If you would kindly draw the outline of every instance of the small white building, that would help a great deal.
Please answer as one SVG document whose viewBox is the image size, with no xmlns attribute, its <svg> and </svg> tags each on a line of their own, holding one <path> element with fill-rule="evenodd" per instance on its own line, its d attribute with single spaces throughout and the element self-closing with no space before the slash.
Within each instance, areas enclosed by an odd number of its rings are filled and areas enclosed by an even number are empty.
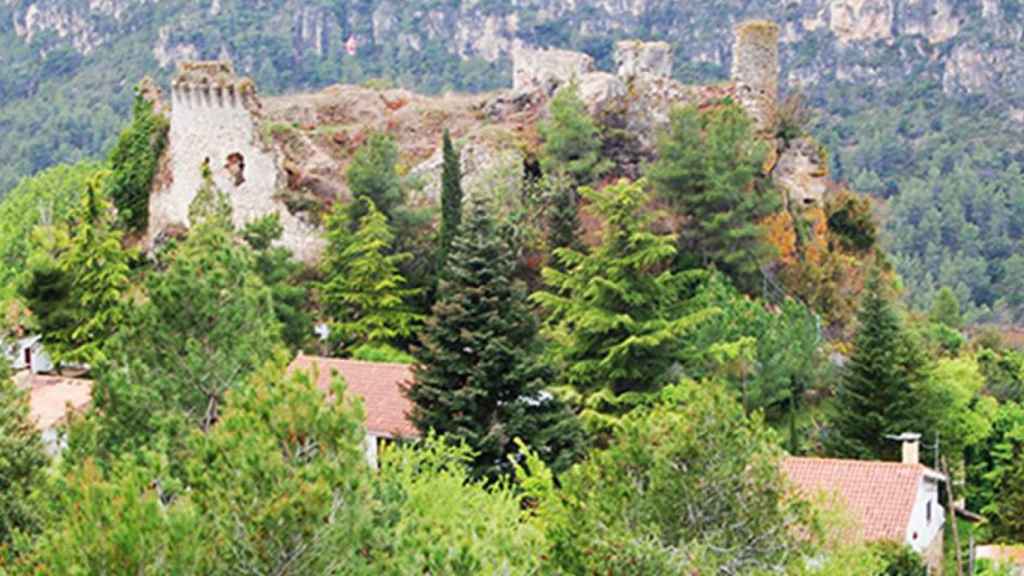
<svg viewBox="0 0 1024 576">
<path fill-rule="evenodd" d="M 940 573 L 943 557 L 943 528 L 945 521 L 945 510 L 939 499 L 939 486 L 947 480 L 945 476 L 921 464 L 918 459 L 919 435 L 904 435 L 903 462 L 896 462 L 790 457 L 783 460 L 783 470 L 800 493 L 810 498 L 820 495 L 832 499 L 848 513 L 856 524 L 858 538 L 865 542 L 888 541 L 906 544 L 923 557 L 931 575 Z"/>
<path fill-rule="evenodd" d="M 393 441 L 419 438 L 419 432 L 409 419 L 413 404 L 402 392 L 402 386 L 413 381 L 411 366 L 406 364 L 373 362 L 300 355 L 289 366 L 289 373 L 298 370 L 308 372 L 315 367 L 317 372 L 317 386 L 329 395 L 331 382 L 335 374 L 342 376 L 346 384 L 347 393 L 360 397 L 363 402 L 366 429 L 365 450 L 367 459 L 371 466 L 376 467 L 379 442 L 387 440 Z"/>
<path fill-rule="evenodd" d="M 55 367 L 43 348 L 41 337 L 37 335 L 20 338 L 12 344 L 5 346 L 5 353 L 13 371 L 27 370 L 35 374 L 52 372 Z"/>
</svg>

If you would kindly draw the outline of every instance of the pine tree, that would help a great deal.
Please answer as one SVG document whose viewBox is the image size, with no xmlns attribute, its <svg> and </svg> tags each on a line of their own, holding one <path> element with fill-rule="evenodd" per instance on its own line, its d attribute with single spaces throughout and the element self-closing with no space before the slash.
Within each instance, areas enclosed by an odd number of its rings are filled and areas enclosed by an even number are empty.
<svg viewBox="0 0 1024 576">
<path fill-rule="evenodd" d="M 578 202 L 576 189 L 569 178 L 549 175 L 545 180 L 545 184 L 549 197 L 549 203 L 547 219 L 547 247 L 551 256 L 549 260 L 550 264 L 555 267 L 559 266 L 559 260 L 553 255 L 556 250 L 562 248 L 569 248 L 579 251 L 584 251 L 585 247 L 581 239 L 581 226 L 578 211 Z"/>
<path fill-rule="evenodd" d="M 130 253 L 122 247 L 122 232 L 114 228 L 111 206 L 101 190 L 102 174 L 94 178 L 88 185 L 76 218 L 68 249 L 59 259 L 60 266 L 73 277 L 72 297 L 76 307 L 77 325 L 72 334 L 72 346 L 66 356 L 70 360 L 88 363 L 95 363 L 102 360 L 102 349 L 106 342 L 116 331 L 125 317 L 124 297 L 130 286 Z"/>
<path fill-rule="evenodd" d="M 565 382 L 585 395 L 608 398 L 610 403 L 635 397 L 637 393 L 657 391 L 671 376 L 671 366 L 682 359 L 684 337 L 712 313 L 711 309 L 689 310 L 687 305 L 691 295 L 688 283 L 706 275 L 702 272 L 675 273 L 667 268 L 676 252 L 675 239 L 670 235 L 656 234 L 650 230 L 652 217 L 644 210 L 650 198 L 643 181 L 633 183 L 623 180 L 602 190 L 582 188 L 581 193 L 604 222 L 602 243 L 587 255 L 570 248 L 557 249 L 555 254 L 564 272 L 550 266 L 542 272 L 549 289 L 532 295 L 549 313 L 546 329 L 551 339 L 560 345 L 555 349 L 560 358 Z M 616 411 L 610 405 L 597 411 Z"/>
<path fill-rule="evenodd" d="M 208 163 L 204 163 L 201 167 L 202 184 L 188 207 L 189 220 L 193 226 L 208 221 L 214 221 L 217 225 L 232 229 L 232 207 L 228 197 L 215 183 Z"/>
<path fill-rule="evenodd" d="M 541 168 L 546 175 L 568 175 L 578 184 L 586 184 L 601 176 L 610 166 L 609 162 L 601 158 L 601 141 L 599 128 L 587 112 L 585 105 L 579 97 L 576 84 L 570 84 L 557 92 L 550 104 L 550 118 L 539 125 L 540 133 L 544 142 L 540 157 Z"/>
<path fill-rule="evenodd" d="M 355 232 L 350 232 L 349 211 L 339 207 L 329 218 L 327 224 L 328 247 L 323 266 L 325 280 L 321 287 L 326 312 L 333 319 L 332 330 L 347 348 L 365 344 L 381 345 L 411 335 L 422 317 L 408 308 L 407 300 L 417 294 L 418 290 L 406 288 L 406 283 L 398 268 L 400 263 L 410 257 L 406 253 L 389 254 L 394 239 L 385 216 L 368 197 L 360 201 L 365 204 L 364 213 Z"/>
<path fill-rule="evenodd" d="M 835 400 L 832 428 L 826 441 L 828 451 L 835 456 L 863 459 L 896 460 L 899 446 L 885 435 L 924 431 L 913 429 L 918 420 L 915 416 L 915 388 L 926 373 L 925 361 L 916 344 L 902 326 L 902 322 L 885 294 L 881 275 L 876 268 L 869 277 L 858 318 L 859 326 L 854 342 L 854 350 L 843 371 L 842 378 Z"/>
<path fill-rule="evenodd" d="M 683 257 L 696 257 L 694 261 L 680 263 L 686 265 L 715 266 L 730 276 L 738 287 L 749 292 L 759 288 L 760 267 L 772 254 L 771 244 L 766 242 L 762 219 L 781 208 L 779 194 L 761 181 L 760 176 L 765 152 L 764 144 L 755 138 L 751 122 L 738 105 L 728 105 L 703 114 L 692 107 L 672 111 L 670 131 L 659 141 L 659 160 L 651 166 L 647 174 L 659 196 L 671 203 L 687 220 L 680 237 Z"/>
<path fill-rule="evenodd" d="M 936 296 L 929 314 L 929 318 L 932 322 L 943 325 L 954 330 L 959 330 L 962 326 L 963 322 L 960 305 L 955 293 L 948 287 L 943 287 Z"/>
<path fill-rule="evenodd" d="M 458 232 L 462 217 L 462 209 L 463 193 L 461 185 L 461 169 L 459 157 L 453 146 L 449 131 L 445 130 L 443 138 L 443 161 L 441 198 L 442 216 L 438 262 L 438 273 L 443 271 L 453 240 Z"/>
<path fill-rule="evenodd" d="M 283 348 L 271 293 L 256 273 L 253 253 L 221 220 L 214 219 L 195 223 L 186 240 L 162 255 L 156 267 L 165 271 L 151 273 L 146 284 L 147 301 L 133 309 L 105 350 L 106 362 L 98 368 L 92 402 L 102 418 L 98 456 L 105 457 L 164 442 L 180 442 L 192 427 L 207 430 L 219 420 L 226 391 L 243 385 L 251 375 Z"/>
<path fill-rule="evenodd" d="M 508 456 L 518 450 L 513 439 L 520 438 L 560 470 L 575 458 L 579 434 L 572 414 L 544 388 L 554 380 L 554 372 L 541 360 L 536 323 L 528 307 L 525 286 L 514 278 L 515 263 L 510 248 L 502 238 L 485 202 L 473 201 L 469 213 L 454 241 L 446 277 L 441 280 L 440 296 L 421 334 L 422 347 L 415 351 L 418 362 L 414 369 L 414 382 L 405 392 L 415 405 L 411 417 L 421 432 L 434 431 L 465 441 L 477 454 L 472 465 L 477 476 L 496 478 L 509 470 Z"/>
<path fill-rule="evenodd" d="M 29 405 L 27 393 L 19 389 L 11 379 L 9 369 L 4 358 L 0 358 L 0 565 L 4 564 L 4 549 L 11 544 L 14 532 L 31 532 L 36 529 L 38 519 L 28 498 L 30 491 L 43 480 L 43 472 L 48 460 L 41 438 L 29 416 Z"/>
<path fill-rule="evenodd" d="M 125 314 L 123 298 L 130 285 L 130 253 L 121 246 L 122 232 L 114 228 L 112 208 L 104 193 L 104 180 L 108 174 L 101 171 L 87 183 L 79 207 L 72 213 L 70 235 L 59 229 L 40 229 L 35 233 L 36 252 L 31 259 L 29 280 L 22 293 L 38 319 L 44 342 L 51 357 L 57 363 L 68 361 L 95 363 L 101 361 L 103 345 L 116 331 Z"/>
<path fill-rule="evenodd" d="M 352 211 L 350 222 L 353 228 L 359 224 L 368 205 L 359 201 L 364 198 L 371 200 L 378 210 L 385 214 L 390 222 L 395 217 L 394 212 L 404 201 L 401 180 L 396 170 L 398 158 L 398 148 L 393 138 L 380 132 L 370 135 L 365 144 L 357 150 L 346 173 L 346 177 L 352 200 L 350 207 Z"/>
<path fill-rule="evenodd" d="M 273 246 L 273 242 L 280 239 L 283 230 L 278 213 L 274 213 L 247 223 L 241 232 L 242 237 L 255 252 L 255 268 L 262 281 L 272 292 L 275 313 L 282 326 L 282 337 L 291 350 L 299 350 L 313 335 L 313 321 L 309 312 L 310 290 L 302 277 L 305 267 L 293 258 L 291 251 L 282 246 Z"/>
</svg>

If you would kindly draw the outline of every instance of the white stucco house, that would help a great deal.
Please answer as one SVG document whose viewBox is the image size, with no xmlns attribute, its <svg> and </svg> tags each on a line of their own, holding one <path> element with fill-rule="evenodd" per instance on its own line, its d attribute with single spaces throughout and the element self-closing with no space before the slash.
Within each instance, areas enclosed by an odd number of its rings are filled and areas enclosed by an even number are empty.
<svg viewBox="0 0 1024 576">
<path fill-rule="evenodd" d="M 4 351 L 13 371 L 19 371 L 26 370 L 36 374 L 50 372 L 54 370 L 53 364 L 43 348 L 41 336 L 35 335 L 20 338 L 12 343 L 4 345 Z"/>
<path fill-rule="evenodd" d="M 300 354 L 289 366 L 289 373 L 298 370 L 307 372 L 316 367 L 318 387 L 326 393 L 330 393 L 330 385 L 335 373 L 343 377 L 347 387 L 347 393 L 362 398 L 365 417 L 366 436 L 364 447 L 368 462 L 375 468 L 377 464 L 378 447 L 381 441 L 393 441 L 419 438 L 419 432 L 409 419 L 413 403 L 402 394 L 401 386 L 413 380 L 411 366 L 406 364 L 373 362 L 344 359 L 327 358 Z"/>
<path fill-rule="evenodd" d="M 945 476 L 919 463 L 919 435 L 907 433 L 904 437 L 903 458 L 901 462 L 868 461 L 837 459 L 791 457 L 784 459 L 782 466 L 786 475 L 799 492 L 810 499 L 820 495 L 833 500 L 847 512 L 856 526 L 856 534 L 864 542 L 891 541 L 908 545 L 923 557 L 931 575 L 940 573 L 943 556 L 943 529 L 945 521 L 945 509 L 940 502 L 939 486 L 947 480 Z"/>
</svg>

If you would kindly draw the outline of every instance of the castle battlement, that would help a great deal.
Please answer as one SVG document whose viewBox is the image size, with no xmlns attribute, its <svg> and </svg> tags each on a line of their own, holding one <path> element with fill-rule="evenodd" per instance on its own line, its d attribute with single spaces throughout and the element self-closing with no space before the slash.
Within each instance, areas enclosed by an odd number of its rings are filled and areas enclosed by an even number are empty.
<svg viewBox="0 0 1024 576">
<path fill-rule="evenodd" d="M 213 61 L 184 61 L 179 63 L 177 72 L 171 83 L 172 102 L 191 108 L 228 108 L 243 107 L 250 110 L 255 110 L 259 108 L 255 84 L 250 78 L 237 76 L 231 63 L 223 60 Z"/>
<path fill-rule="evenodd" d="M 179 83 L 172 86 L 172 115 L 174 107 L 222 109 L 227 108 L 243 108 L 253 111 L 259 109 L 260 104 L 255 91 L 236 84 L 230 84 L 226 86 L 183 83 Z"/>
</svg>

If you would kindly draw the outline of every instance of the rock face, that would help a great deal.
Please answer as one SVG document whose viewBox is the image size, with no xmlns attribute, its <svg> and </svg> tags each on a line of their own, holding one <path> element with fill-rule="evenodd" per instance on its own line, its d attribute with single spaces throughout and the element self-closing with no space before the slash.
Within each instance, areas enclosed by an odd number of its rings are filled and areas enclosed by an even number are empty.
<svg viewBox="0 0 1024 576">
<path fill-rule="evenodd" d="M 828 167 L 819 145 L 811 139 L 806 137 L 795 140 L 783 148 L 772 175 L 775 183 L 785 194 L 791 209 L 798 209 L 821 204 L 828 188 Z"/>
<path fill-rule="evenodd" d="M 514 68 L 513 86 L 516 91 L 531 91 L 538 90 L 547 95 L 553 94 L 558 87 L 580 78 L 595 69 L 593 58 L 583 53 L 554 49 L 538 49 L 520 48 L 513 54 Z"/>
<path fill-rule="evenodd" d="M 188 207 L 202 183 L 201 166 L 209 166 L 215 184 L 230 197 L 237 227 L 266 214 L 277 213 L 285 231 L 280 242 L 303 260 L 313 263 L 323 248 L 318 217 L 335 202 L 349 199 L 344 175 L 353 155 L 373 132 L 384 132 L 396 139 L 413 205 L 438 201 L 442 158 L 440 144 L 443 131 L 450 130 L 459 148 L 466 192 L 508 198 L 519 193 L 537 145 L 537 123 L 547 115 L 547 104 L 557 90 L 573 82 L 597 121 L 630 135 L 631 143 L 606 151 L 621 174 L 636 175 L 641 165 L 656 156 L 655 138 L 668 125 L 671 108 L 680 105 L 716 106 L 729 96 L 737 100 L 756 121 L 778 162 L 768 166 L 793 207 L 803 207 L 820 202 L 827 187 L 827 169 L 815 143 L 808 138 L 798 140 L 780 150 L 773 133 L 777 94 L 778 52 L 770 43 L 777 39 L 778 27 L 759 20 L 737 27 L 733 82 L 707 86 L 687 86 L 669 77 L 672 48 L 663 43 L 621 42 L 617 48 L 618 75 L 594 70 L 594 60 L 583 54 L 560 50 L 517 50 L 515 87 L 494 94 L 427 96 L 400 89 L 377 90 L 358 86 L 334 86 L 318 93 L 259 99 L 251 80 L 237 77 L 231 65 L 221 61 L 182 63 L 172 83 L 169 144 L 163 160 L 164 170 L 151 195 L 149 240 L 152 244 L 172 230 L 188 227 Z M 160 93 L 147 83 L 147 98 L 158 101 Z"/>
<path fill-rule="evenodd" d="M 647 75 L 661 77 L 671 77 L 673 66 L 672 46 L 665 42 L 644 42 L 632 40 L 616 42 L 614 57 L 615 63 L 618 69 L 618 75 L 626 81 L 640 76 Z"/>
<path fill-rule="evenodd" d="M 170 179 L 158 179 L 151 195 L 148 237 L 151 242 L 167 229 L 189 226 L 188 207 L 202 183 L 201 167 L 205 164 L 211 169 L 213 181 L 231 200 L 236 227 L 270 213 L 278 213 L 284 230 L 281 243 L 292 249 L 298 258 L 311 259 L 316 256 L 322 243 L 315 228 L 301 221 L 286 210 L 276 199 L 281 174 L 275 153 L 261 144 L 258 134 L 260 107 L 252 82 L 236 77 L 230 64 L 225 62 L 182 63 L 172 87 L 169 140 L 166 162 L 170 172 Z"/>
</svg>

